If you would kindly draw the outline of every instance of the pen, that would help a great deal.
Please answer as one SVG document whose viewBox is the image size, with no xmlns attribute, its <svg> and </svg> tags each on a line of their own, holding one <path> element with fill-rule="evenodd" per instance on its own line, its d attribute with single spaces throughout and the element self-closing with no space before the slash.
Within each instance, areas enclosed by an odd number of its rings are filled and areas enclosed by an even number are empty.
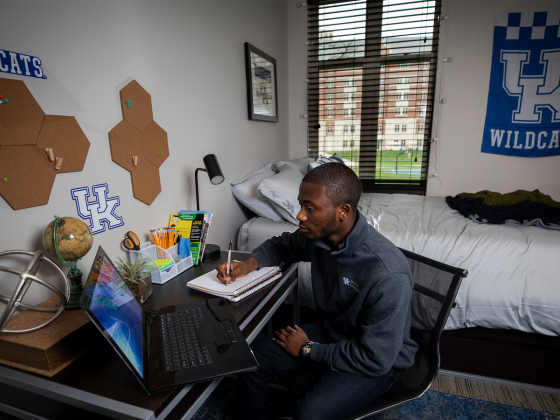
<svg viewBox="0 0 560 420">
<path fill-rule="evenodd" d="M 227 272 L 227 275 L 229 275 L 230 271 L 231 257 L 232 245 L 232 241 L 230 241 L 229 249 L 228 254 Z M 226 281 L 226 287 L 228 283 Z"/>
</svg>

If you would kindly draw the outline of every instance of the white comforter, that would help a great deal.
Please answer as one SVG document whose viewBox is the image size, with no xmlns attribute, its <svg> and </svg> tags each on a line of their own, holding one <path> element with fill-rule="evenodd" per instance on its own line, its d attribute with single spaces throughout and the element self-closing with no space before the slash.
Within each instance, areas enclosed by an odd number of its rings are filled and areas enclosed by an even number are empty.
<svg viewBox="0 0 560 420">
<path fill-rule="evenodd" d="M 560 335 L 560 232 L 534 227 L 512 227 L 493 225 L 481 225 L 473 222 L 448 207 L 443 198 L 406 195 L 364 194 L 360 202 L 360 210 L 374 227 L 397 246 L 456 267 L 467 269 L 469 274 L 462 284 L 457 297 L 457 306 L 451 313 L 445 329 L 454 329 L 477 326 L 492 328 L 514 329 L 527 332 L 549 335 Z"/>
</svg>

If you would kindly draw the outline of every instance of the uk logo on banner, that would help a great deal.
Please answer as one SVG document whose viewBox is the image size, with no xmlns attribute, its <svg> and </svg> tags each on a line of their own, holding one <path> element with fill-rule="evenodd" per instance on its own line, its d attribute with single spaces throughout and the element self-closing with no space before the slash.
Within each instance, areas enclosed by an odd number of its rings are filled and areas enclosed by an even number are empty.
<svg viewBox="0 0 560 420">
<path fill-rule="evenodd" d="M 560 10 L 551 12 L 529 12 L 496 14 L 495 23 L 492 63 L 487 111 L 481 151 L 487 153 L 526 157 L 539 157 L 560 155 Z"/>
</svg>

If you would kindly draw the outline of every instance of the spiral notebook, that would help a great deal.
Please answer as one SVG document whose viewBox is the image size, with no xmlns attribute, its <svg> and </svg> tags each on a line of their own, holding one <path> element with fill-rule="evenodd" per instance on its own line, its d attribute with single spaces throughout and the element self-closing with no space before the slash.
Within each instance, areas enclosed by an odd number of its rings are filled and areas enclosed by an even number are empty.
<svg viewBox="0 0 560 420">
<path fill-rule="evenodd" d="M 214 270 L 199 277 L 187 283 L 188 287 L 198 290 L 236 302 L 253 293 L 281 277 L 280 267 L 264 267 L 250 273 L 246 276 L 226 286 L 217 277 L 217 270 Z"/>
</svg>

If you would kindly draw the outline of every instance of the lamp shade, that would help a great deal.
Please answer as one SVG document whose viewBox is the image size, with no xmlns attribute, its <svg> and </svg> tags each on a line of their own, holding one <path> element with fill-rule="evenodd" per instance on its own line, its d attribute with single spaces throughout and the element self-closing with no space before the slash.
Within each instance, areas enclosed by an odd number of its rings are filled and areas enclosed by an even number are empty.
<svg viewBox="0 0 560 420">
<path fill-rule="evenodd" d="M 213 154 L 207 154 L 203 159 L 204 164 L 210 180 L 211 184 L 216 185 L 220 184 L 224 181 L 224 177 L 216 156 Z"/>
</svg>

